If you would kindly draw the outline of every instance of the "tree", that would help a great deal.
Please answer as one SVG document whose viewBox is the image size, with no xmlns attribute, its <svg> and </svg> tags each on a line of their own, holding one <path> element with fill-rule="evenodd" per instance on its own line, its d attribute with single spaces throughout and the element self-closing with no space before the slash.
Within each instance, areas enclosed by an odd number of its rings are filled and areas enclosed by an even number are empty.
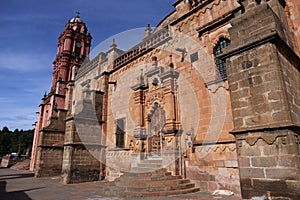
<svg viewBox="0 0 300 200">
<path fill-rule="evenodd" d="M 8 154 L 10 151 L 10 146 L 11 142 L 10 139 L 9 132 L 7 132 L 7 131 L 3 129 L 0 133 L 0 156 L 2 156 Z"/>
<path fill-rule="evenodd" d="M 0 131 L 0 157 L 9 153 L 16 152 L 21 154 L 25 154 L 27 150 L 31 147 L 33 140 L 34 130 L 23 130 L 15 129 L 12 133 L 7 127 L 3 127 L 2 131 Z"/>
<path fill-rule="evenodd" d="M 10 132 L 8 128 L 9 127 L 4 126 L 2 130 L 3 133 L 9 133 Z"/>
</svg>

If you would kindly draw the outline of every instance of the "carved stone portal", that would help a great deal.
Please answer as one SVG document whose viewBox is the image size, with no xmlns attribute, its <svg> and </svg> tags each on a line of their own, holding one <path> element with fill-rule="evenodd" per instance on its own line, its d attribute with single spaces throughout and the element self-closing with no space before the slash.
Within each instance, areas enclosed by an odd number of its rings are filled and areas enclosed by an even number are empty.
<svg viewBox="0 0 300 200">
<path fill-rule="evenodd" d="M 136 126 L 135 143 L 145 144 L 145 148 L 140 152 L 142 160 L 151 157 L 159 157 L 163 158 L 167 144 L 164 138 L 171 138 L 171 140 L 176 137 L 179 127 L 177 104 L 176 92 L 177 88 L 177 81 L 179 74 L 174 68 L 158 66 L 153 64 L 151 69 L 144 73 L 142 72 L 137 79 L 137 83 L 131 88 L 135 91 L 134 98 L 136 116 L 139 116 L 138 123 Z"/>
</svg>

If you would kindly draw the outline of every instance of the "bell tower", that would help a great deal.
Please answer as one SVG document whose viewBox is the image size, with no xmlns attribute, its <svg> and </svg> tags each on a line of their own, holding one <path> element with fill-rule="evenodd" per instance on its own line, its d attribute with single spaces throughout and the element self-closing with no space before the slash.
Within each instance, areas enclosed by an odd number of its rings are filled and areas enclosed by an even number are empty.
<svg viewBox="0 0 300 200">
<path fill-rule="evenodd" d="M 88 57 L 90 50 L 92 36 L 87 32 L 87 28 L 83 20 L 79 16 L 80 12 L 76 12 L 77 14 L 75 17 L 68 21 L 65 27 L 65 31 L 59 36 L 57 52 L 56 58 L 54 62 L 53 61 L 54 66 L 52 78 L 52 84 L 51 91 L 56 90 L 57 82 L 61 81 L 67 83 L 72 77 L 72 73 L 75 73 L 86 57 Z M 77 70 L 71 70 L 74 66 Z"/>
<path fill-rule="evenodd" d="M 50 92 L 45 94 L 39 107 L 38 120 L 35 125 L 35 129 L 34 140 L 32 150 L 30 169 L 36 171 L 36 176 L 53 176 L 58 175 L 61 173 L 63 153 L 63 147 L 65 131 L 65 122 L 67 115 L 68 109 L 71 109 L 72 95 L 71 96 L 72 87 L 77 71 L 83 62 L 88 56 L 90 52 L 91 42 L 92 37 L 88 30 L 86 25 L 80 17 L 78 12 L 76 12 L 76 16 L 68 21 L 65 26 L 65 30 L 60 35 L 58 41 L 58 45 L 56 57 L 53 63 L 54 67 L 53 66 L 52 82 Z"/>
</svg>

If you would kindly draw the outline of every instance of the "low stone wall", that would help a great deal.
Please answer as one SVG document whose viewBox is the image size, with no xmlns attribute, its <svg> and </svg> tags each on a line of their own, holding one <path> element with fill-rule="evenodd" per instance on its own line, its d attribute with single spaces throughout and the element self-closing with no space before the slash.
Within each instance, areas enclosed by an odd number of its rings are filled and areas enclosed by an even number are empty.
<svg viewBox="0 0 300 200">
<path fill-rule="evenodd" d="M 140 162 L 139 161 L 138 157 L 131 152 L 133 151 L 123 150 L 110 150 L 112 151 L 108 151 L 106 157 L 106 179 L 109 181 L 113 181 L 117 178 L 118 178 L 123 174 L 122 172 L 130 171 L 130 170 L 133 165 L 137 165 L 136 163 Z"/>
<path fill-rule="evenodd" d="M 230 143 L 226 144 L 219 144 L 207 145 L 195 147 L 195 153 L 190 154 L 189 161 L 185 161 L 186 167 L 186 172 L 187 178 L 191 179 L 201 191 L 207 191 L 212 192 L 218 189 L 224 189 L 229 190 L 233 192 L 238 195 L 242 194 L 241 193 L 240 188 L 238 164 L 237 158 L 236 147 L 236 143 Z"/>
<path fill-rule="evenodd" d="M 10 156 L 3 156 L 1 160 L 1 167 L 9 167 L 10 161 Z"/>
</svg>

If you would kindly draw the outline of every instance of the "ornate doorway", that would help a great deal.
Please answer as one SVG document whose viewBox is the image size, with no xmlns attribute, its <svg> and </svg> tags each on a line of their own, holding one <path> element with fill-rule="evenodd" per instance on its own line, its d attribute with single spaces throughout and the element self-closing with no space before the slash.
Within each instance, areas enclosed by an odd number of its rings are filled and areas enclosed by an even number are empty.
<svg viewBox="0 0 300 200">
<path fill-rule="evenodd" d="M 157 103 L 156 102 L 150 112 L 148 119 L 149 120 L 148 139 L 148 150 L 149 156 L 161 156 L 162 152 L 163 138 L 163 129 L 166 121 L 165 110 Z"/>
</svg>

